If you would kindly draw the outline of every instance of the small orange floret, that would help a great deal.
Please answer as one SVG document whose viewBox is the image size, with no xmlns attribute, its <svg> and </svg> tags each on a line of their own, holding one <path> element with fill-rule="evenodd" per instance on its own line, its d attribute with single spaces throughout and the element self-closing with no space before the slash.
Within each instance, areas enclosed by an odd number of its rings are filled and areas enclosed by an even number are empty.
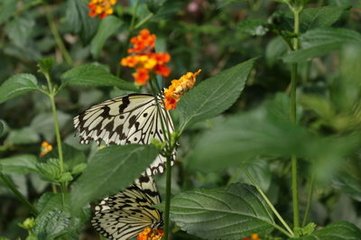
<svg viewBox="0 0 361 240">
<path fill-rule="evenodd" d="M 179 79 L 175 79 L 171 81 L 171 85 L 166 89 L 164 91 L 164 100 L 165 108 L 168 110 L 172 110 L 176 108 L 176 104 L 180 99 L 183 94 L 194 86 L 196 80 L 196 76 L 202 71 L 200 70 L 199 69 L 196 73 L 188 72 L 185 74 Z"/>
<path fill-rule="evenodd" d="M 91 17 L 94 17 L 99 16 L 100 19 L 102 19 L 109 15 L 113 14 L 114 10 L 113 11 L 113 6 L 116 4 L 117 0 L 90 0 L 89 4 L 88 2 L 89 14 L 87 14 Z"/>
<path fill-rule="evenodd" d="M 144 85 L 148 82 L 149 78 L 149 71 L 147 69 L 143 68 L 137 68 L 135 73 L 132 74 L 135 80 L 135 83 L 138 85 Z"/>
<path fill-rule="evenodd" d="M 156 65 L 154 69 L 156 74 L 160 75 L 164 77 L 168 77 L 170 75 L 171 71 L 171 70 L 168 66 L 164 65 Z"/>
<path fill-rule="evenodd" d="M 148 51 L 154 48 L 155 46 L 156 36 L 155 34 L 151 34 L 149 30 L 147 29 L 142 29 L 137 36 L 131 38 L 130 41 L 132 43 L 133 47 L 129 49 L 128 48 L 128 53 L 143 53 Z"/>
<path fill-rule="evenodd" d="M 53 148 L 51 144 L 46 141 L 43 141 L 41 144 L 41 150 L 39 155 L 40 157 L 44 157 L 47 154 L 52 151 Z"/>
<path fill-rule="evenodd" d="M 241 239 L 243 240 L 261 240 L 261 239 L 257 233 L 253 233 L 253 235 L 252 233 L 250 237 L 247 237 Z"/>
<path fill-rule="evenodd" d="M 159 240 L 163 237 L 164 233 L 165 232 L 161 229 L 151 229 L 150 227 L 146 227 L 142 232 L 138 234 L 137 239 L 138 240 Z"/>
</svg>

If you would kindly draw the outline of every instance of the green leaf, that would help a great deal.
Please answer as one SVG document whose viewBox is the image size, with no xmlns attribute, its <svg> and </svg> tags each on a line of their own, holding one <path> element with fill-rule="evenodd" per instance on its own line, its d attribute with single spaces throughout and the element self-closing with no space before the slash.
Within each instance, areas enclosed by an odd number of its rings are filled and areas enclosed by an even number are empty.
<svg viewBox="0 0 361 240">
<path fill-rule="evenodd" d="M 38 209 L 39 213 L 35 220 L 36 224 L 35 225 L 34 232 L 37 236 L 39 240 L 43 239 L 46 240 L 50 240 L 62 235 L 68 231 L 73 226 L 69 212 L 69 195 L 67 194 L 63 195 L 59 193 L 46 193 L 42 195 L 37 204 L 36 207 Z"/>
<path fill-rule="evenodd" d="M 197 190 L 181 193 L 177 195 L 172 199 L 171 206 L 171 218 L 181 229 L 204 239 L 241 239 L 253 233 L 268 233 L 273 229 L 274 223 L 272 216 L 264 201 L 253 186 L 237 183 L 239 184 L 232 184 L 228 187 L 224 189 Z"/>
<path fill-rule="evenodd" d="M 49 112 L 45 113 L 44 112 L 35 116 L 32 120 L 30 125 L 31 129 L 42 136 L 47 140 L 49 141 L 53 139 L 54 139 L 54 135 L 55 133 L 54 129 L 54 125 L 52 113 Z M 61 129 L 71 120 L 71 115 L 70 115 L 58 110 L 57 112 L 60 130 Z"/>
<path fill-rule="evenodd" d="M 128 186 L 134 180 L 140 176 L 141 172 L 145 170 L 156 157 L 158 153 L 157 149 L 150 145 L 126 145 L 124 146 L 112 146 L 101 149 L 95 153 L 84 172 L 74 184 L 72 191 L 72 196 L 71 200 L 74 211 L 78 210 L 86 204 L 94 200 L 99 199 L 107 195 L 113 194 Z"/>
<path fill-rule="evenodd" d="M 23 74 L 17 74 L 4 81 L 0 87 L 0 103 L 2 103 L 8 100 L 13 98 L 35 90 L 38 90 L 39 88 L 37 84 L 37 80 L 34 75 L 29 74 L 25 74 L 21 73 Z"/>
<path fill-rule="evenodd" d="M 51 240 L 64 234 L 68 232 L 70 227 L 72 226 L 71 217 L 70 213 L 64 211 L 59 209 L 51 209 L 51 210 L 47 212 L 42 214 L 36 218 L 36 225 L 34 231 L 38 238 L 38 240 Z"/>
<path fill-rule="evenodd" d="M 287 53 L 287 49 L 288 49 L 287 45 L 284 40 L 280 37 L 279 36 L 274 38 L 268 43 L 268 44 L 266 48 L 266 52 L 265 54 L 267 62 L 271 66 L 281 59 L 282 56 Z"/>
<path fill-rule="evenodd" d="M 38 133 L 36 133 L 33 129 L 29 127 L 26 127 L 21 129 L 15 130 L 11 130 L 7 137 L 5 141 L 8 144 L 26 144 L 37 143 L 40 141 L 40 137 Z"/>
<path fill-rule="evenodd" d="M 65 17 L 67 22 L 70 27 L 75 33 L 79 33 L 82 41 L 86 43 L 88 43 L 94 35 L 96 33 L 98 25 L 98 20 L 94 18 L 89 17 L 88 14 L 89 8 L 88 10 L 87 4 L 85 1 L 79 0 L 68 0 L 67 3 L 66 15 Z"/>
<path fill-rule="evenodd" d="M 341 47 L 346 44 L 361 44 L 361 34 L 355 31 L 350 30 L 346 29 L 336 29 L 329 28 L 325 29 L 319 29 L 311 30 L 307 32 L 300 37 L 302 49 L 291 52 L 282 59 L 286 62 L 299 62 L 308 60 L 323 55 Z"/>
<path fill-rule="evenodd" d="M 49 74 L 54 64 L 54 59 L 50 57 L 46 58 L 44 58 L 39 61 L 38 65 L 39 71 L 43 73 L 44 74 Z"/>
<path fill-rule="evenodd" d="M 4 0 L 0 1 L 0 24 L 1 24 L 8 20 L 16 11 L 17 2 L 12 0 Z"/>
<path fill-rule="evenodd" d="M 0 159 L 0 167 L 1 171 L 5 174 L 14 173 L 27 174 L 25 173 L 37 172 L 36 164 L 37 162 L 37 158 L 33 155 L 26 154 L 22 155 L 16 155 L 12 157 L 4 158 Z"/>
<path fill-rule="evenodd" d="M 294 228 L 294 232 L 296 236 L 303 236 L 312 234 L 315 230 L 316 226 L 316 224 L 312 222 L 310 223 L 305 226 L 301 228 L 300 227 Z"/>
<path fill-rule="evenodd" d="M 120 89 L 125 90 L 135 90 L 137 89 L 133 83 L 128 82 L 113 75 L 106 70 L 103 66 L 94 64 L 86 64 L 74 68 L 66 72 L 62 75 L 63 83 L 65 84 L 81 86 L 95 86 L 93 87 L 102 86 L 114 86 Z"/>
<path fill-rule="evenodd" d="M 334 223 L 312 233 L 311 235 L 302 237 L 300 238 L 295 238 L 298 240 L 318 240 L 322 239 L 327 240 L 357 240 L 361 239 L 361 230 L 355 226 L 355 225 L 348 222 L 343 221 L 339 221 L 341 222 Z"/>
<path fill-rule="evenodd" d="M 50 158 L 52 159 L 49 159 L 45 162 L 41 163 L 37 163 L 36 166 L 38 170 L 40 177 L 41 177 L 45 180 L 50 181 L 48 182 L 59 183 L 69 182 L 73 179 L 72 178 L 71 174 L 68 172 L 64 172 L 61 167 L 61 163 L 59 159 L 55 158 Z"/>
<path fill-rule="evenodd" d="M 177 108 L 180 112 L 181 124 L 182 131 L 187 126 L 199 121 L 216 116 L 227 109 L 236 101 L 243 89 L 246 81 L 251 70 L 255 60 L 252 59 L 235 66 L 220 73 L 215 76 L 203 81 L 193 89 L 183 96 Z"/>
<path fill-rule="evenodd" d="M 345 7 L 331 6 L 324 6 L 326 7 L 312 8 L 308 8 L 303 11 L 302 10 L 300 21 L 302 30 L 305 31 L 311 29 L 323 27 L 329 27 L 339 19 L 345 11 Z"/>
<path fill-rule="evenodd" d="M 109 16 L 107 17 L 101 21 L 97 32 L 91 42 L 90 49 L 91 52 L 94 57 L 98 57 L 100 52 L 104 45 L 107 39 L 115 33 L 116 33 L 122 24 L 122 21 L 118 18 L 114 16 Z"/>
<path fill-rule="evenodd" d="M 25 47 L 25 46 L 30 38 L 35 25 L 35 23 L 34 19 L 29 18 L 17 17 L 7 23 L 5 27 L 5 31 L 13 44 L 19 47 Z"/>
<path fill-rule="evenodd" d="M 253 111 L 233 116 L 218 124 L 212 129 L 199 138 L 198 142 L 189 156 L 190 167 L 198 170 L 217 171 L 230 167 L 240 166 L 242 163 L 258 156 L 288 157 L 292 155 L 312 160 L 316 174 L 316 178 L 325 180 L 338 170 L 344 156 L 353 152 L 357 147 L 361 140 L 359 136 L 353 135 L 341 137 L 329 137 L 325 138 L 317 135 L 300 126 L 295 125 L 284 118 L 288 112 L 284 107 L 284 103 L 280 102 L 277 104 L 273 102 Z M 328 152 L 323 150 L 328 148 Z"/>
</svg>

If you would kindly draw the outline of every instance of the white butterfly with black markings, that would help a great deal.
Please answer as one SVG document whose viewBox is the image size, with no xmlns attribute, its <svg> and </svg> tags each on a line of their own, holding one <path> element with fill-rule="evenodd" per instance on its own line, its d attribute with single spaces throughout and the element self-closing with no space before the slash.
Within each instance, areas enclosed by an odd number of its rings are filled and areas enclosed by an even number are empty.
<svg viewBox="0 0 361 240">
<path fill-rule="evenodd" d="M 174 126 L 170 114 L 164 107 L 163 98 L 163 93 L 156 96 L 145 94 L 130 94 L 128 95 L 114 98 L 93 106 L 77 116 L 73 119 L 74 126 L 79 132 L 81 143 L 87 144 L 91 141 L 96 141 L 99 145 L 102 141 L 106 144 L 115 144 L 119 145 L 132 144 L 150 144 L 153 138 L 162 141 L 167 141 L 169 138 L 168 134 L 164 133 L 163 128 L 171 133 L 174 132 Z M 158 155 L 154 162 L 146 170 L 146 174 L 150 176 L 155 174 L 164 172 L 166 158 L 160 155 Z"/>
<path fill-rule="evenodd" d="M 108 238 L 114 240 L 126 240 L 136 236 L 147 227 L 154 229 L 158 229 L 162 227 L 163 223 L 160 211 L 153 207 L 155 205 L 160 203 L 160 197 L 154 181 L 151 177 L 144 175 L 135 181 L 135 183 L 124 190 L 112 196 L 103 199 L 95 208 L 95 214 L 91 221 L 94 228 L 103 235 Z"/>
</svg>

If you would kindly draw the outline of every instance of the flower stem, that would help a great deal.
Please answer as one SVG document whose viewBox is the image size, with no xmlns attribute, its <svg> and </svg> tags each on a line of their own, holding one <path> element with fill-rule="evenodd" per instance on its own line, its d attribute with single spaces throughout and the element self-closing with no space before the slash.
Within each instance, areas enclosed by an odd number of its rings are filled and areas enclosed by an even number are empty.
<svg viewBox="0 0 361 240">
<path fill-rule="evenodd" d="M 166 194 L 165 201 L 164 222 L 164 239 L 167 240 L 169 239 L 170 221 L 170 214 L 171 192 L 171 163 L 173 156 L 173 152 L 174 146 L 172 145 L 171 134 L 169 126 L 167 122 L 171 120 L 167 119 L 169 117 L 167 110 L 164 109 L 163 104 L 158 100 L 157 94 L 161 92 L 161 89 L 156 79 L 150 80 L 150 86 L 152 91 L 155 96 L 156 102 L 160 115 L 159 117 L 162 130 L 163 131 L 166 143 L 166 154 L 165 152 L 166 158 Z M 165 111 L 166 117 L 160 112 Z M 164 101 L 161 98 L 160 101 Z M 151 84 L 154 83 L 154 87 L 153 84 Z"/>
<path fill-rule="evenodd" d="M 169 234 L 170 226 L 169 228 L 170 223 L 169 218 L 170 212 L 171 194 L 171 159 L 172 161 L 171 157 L 167 157 L 166 166 L 166 192 L 165 203 L 164 220 L 164 224 L 165 232 L 164 239 L 167 240 L 169 239 Z"/>
<path fill-rule="evenodd" d="M 52 34 L 57 45 L 65 61 L 68 65 L 72 65 L 73 63 L 73 61 L 64 44 L 61 37 L 56 25 L 52 17 L 50 7 L 48 7 L 46 13 L 47 20 Z"/>
<path fill-rule="evenodd" d="M 249 179 L 254 186 L 255 186 L 257 190 L 260 194 L 266 203 L 278 219 L 286 229 L 287 231 L 277 225 L 278 226 L 277 229 L 286 235 L 291 238 L 292 237 L 294 236 L 294 233 L 286 222 L 278 212 L 266 195 L 258 185 L 254 179 L 248 171 L 246 171 L 246 174 Z"/>
<path fill-rule="evenodd" d="M 37 215 L 38 213 L 38 212 L 32 204 L 20 193 L 16 187 L 9 178 L 9 177 L 5 175 L 2 173 L 0 173 L 0 178 L 4 184 L 5 185 L 10 189 L 19 200 L 20 201 L 26 206 L 28 207 L 33 214 Z"/>
<path fill-rule="evenodd" d="M 48 87 L 49 91 L 48 96 L 50 100 L 54 125 L 54 127 L 56 139 L 58 151 L 58 155 L 60 164 L 60 170 L 62 174 L 64 171 L 64 162 L 63 155 L 61 138 L 60 131 L 58 116 L 55 101 L 55 97 L 56 91 L 53 87 L 51 81 L 49 73 L 44 73 L 46 79 L 48 84 Z M 61 186 L 61 190 L 63 202 L 64 204 L 64 194 L 67 190 L 66 189 L 67 183 L 62 183 Z"/>
<path fill-rule="evenodd" d="M 314 185 L 314 175 L 312 174 L 309 186 L 309 190 L 308 195 L 306 209 L 304 214 L 303 223 L 302 221 L 302 226 L 305 226 L 306 224 L 306 223 L 310 209 L 311 204 L 313 195 Z"/>
<path fill-rule="evenodd" d="M 299 227 L 299 212 L 298 189 L 298 161 L 296 156 L 292 154 L 291 159 L 291 189 L 292 193 L 293 213 L 293 223 L 295 229 Z M 290 98 L 290 118 L 293 123 L 297 124 L 296 100 L 296 93 L 298 70 L 298 63 L 292 64 L 291 75 Z M 299 40 L 300 26 L 300 14 L 302 10 L 302 6 L 294 7 L 290 6 L 294 16 L 294 32 L 295 36 L 293 40 L 293 51 L 298 50 L 300 44 Z"/>
</svg>

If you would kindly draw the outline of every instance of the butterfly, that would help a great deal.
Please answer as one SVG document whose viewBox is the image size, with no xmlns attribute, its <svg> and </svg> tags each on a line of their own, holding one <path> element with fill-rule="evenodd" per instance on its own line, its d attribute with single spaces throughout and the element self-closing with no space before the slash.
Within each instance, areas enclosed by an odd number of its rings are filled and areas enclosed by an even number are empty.
<svg viewBox="0 0 361 240">
<path fill-rule="evenodd" d="M 163 100 L 163 94 L 159 94 L 155 96 L 147 94 L 130 94 L 128 95 L 114 98 L 93 106 L 81 113 L 73 119 L 74 126 L 80 134 L 80 143 L 88 144 L 91 140 L 96 141 L 99 145 L 102 141 L 106 144 L 115 144 L 119 145 L 132 144 L 150 144 L 153 138 L 162 141 L 167 141 L 169 138 L 168 134 L 163 131 L 163 128 L 171 133 L 174 132 L 174 126 L 169 112 L 165 110 Z M 160 155 L 158 155 L 154 162 L 146 170 L 146 175 L 153 175 L 164 172 L 166 158 Z"/>
<path fill-rule="evenodd" d="M 154 181 L 152 177 L 143 175 L 132 184 L 124 190 L 112 196 L 103 199 L 95 208 L 95 214 L 91 221 L 92 225 L 96 230 L 109 239 L 118 240 L 125 240 L 136 236 L 147 227 L 154 229 L 162 228 L 163 223 L 160 211 L 152 206 L 160 203 L 160 197 Z"/>
</svg>

